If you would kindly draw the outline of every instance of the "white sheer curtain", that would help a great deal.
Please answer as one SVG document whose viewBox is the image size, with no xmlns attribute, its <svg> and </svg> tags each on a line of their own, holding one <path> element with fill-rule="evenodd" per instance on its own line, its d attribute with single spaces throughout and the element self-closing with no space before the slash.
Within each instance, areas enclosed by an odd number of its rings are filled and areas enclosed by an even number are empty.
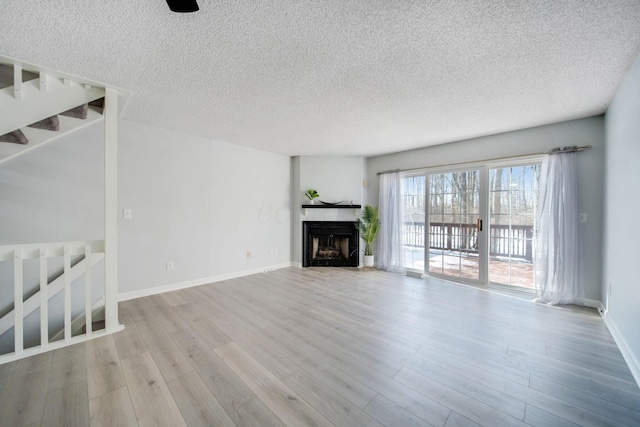
<svg viewBox="0 0 640 427">
<path fill-rule="evenodd" d="M 380 235 L 378 241 L 378 258 L 377 263 L 379 268 L 389 271 L 398 272 L 403 270 L 403 253 L 401 236 L 403 219 L 401 193 L 401 186 L 402 180 L 400 172 L 380 174 L 379 203 L 379 214 L 381 222 L 381 226 Z"/>
<path fill-rule="evenodd" d="M 536 288 L 540 295 L 536 301 L 548 304 L 582 304 L 584 299 L 584 286 L 582 269 L 581 240 L 579 225 L 579 202 L 577 172 L 577 153 L 547 155 L 542 167 L 539 185 L 539 226 L 536 241 L 536 256 L 535 260 L 536 272 Z"/>
</svg>

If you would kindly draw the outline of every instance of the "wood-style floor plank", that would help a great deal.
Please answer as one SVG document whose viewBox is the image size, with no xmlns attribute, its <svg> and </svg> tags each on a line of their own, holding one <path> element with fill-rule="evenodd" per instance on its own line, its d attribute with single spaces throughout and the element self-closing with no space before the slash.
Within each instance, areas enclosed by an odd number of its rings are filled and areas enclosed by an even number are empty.
<svg viewBox="0 0 640 427">
<path fill-rule="evenodd" d="M 17 426 L 28 425 L 42 420 L 47 390 L 48 379 L 53 351 L 12 362 L 12 369 L 0 402 L 0 419 L 9 426 Z"/>
<path fill-rule="evenodd" d="M 128 358 L 142 353 L 147 350 L 145 342 L 136 325 L 132 320 L 130 323 L 125 324 L 125 330 L 113 335 L 113 337 L 118 353 L 120 359 Z"/>
<path fill-rule="evenodd" d="M 298 370 L 283 381 L 288 386 L 314 408 L 337 426 L 360 426 L 381 427 L 383 425 L 367 414 L 347 399 L 325 385 L 320 381 L 302 370 Z"/>
<path fill-rule="evenodd" d="M 147 297 L 152 305 L 159 323 L 163 326 L 167 333 L 172 334 L 185 329 L 187 325 L 180 315 L 170 306 L 166 302 L 160 295 L 152 295 L 154 296 Z"/>
<path fill-rule="evenodd" d="M 235 425 L 223 408 L 198 375 L 196 372 L 190 372 L 168 383 L 168 387 L 182 414 L 188 426 L 233 426 Z"/>
<path fill-rule="evenodd" d="M 236 426 L 249 427 L 282 427 L 286 425 L 257 397 L 248 402 L 231 413 L 230 415 Z"/>
<path fill-rule="evenodd" d="M 230 343 L 214 350 L 267 406 L 271 411 L 288 425 L 331 426 L 332 424 L 323 416 L 248 354 L 235 343 Z"/>
<path fill-rule="evenodd" d="M 0 365 L 0 395 L 4 396 L 5 386 L 7 384 L 15 365 L 15 363 L 6 363 L 8 364 L 4 364 Z"/>
<path fill-rule="evenodd" d="M 325 384 L 342 395 L 362 409 L 378 394 L 369 387 L 358 381 L 346 372 L 339 369 L 316 355 L 307 347 L 299 344 L 300 343 L 275 334 L 266 335 L 267 331 L 263 331 L 259 336 L 270 344 L 271 348 L 285 355 L 297 365 L 313 375 Z"/>
<path fill-rule="evenodd" d="M 297 364 L 283 355 L 282 353 L 255 335 L 250 333 L 234 335 L 234 342 L 238 344 L 250 355 L 277 377 L 283 379 L 287 377 L 299 368 Z"/>
<path fill-rule="evenodd" d="M 89 399 L 92 400 L 104 394 L 120 389 L 126 385 L 113 335 L 110 335 L 100 339 L 91 340 L 85 343 L 88 390 Z"/>
<path fill-rule="evenodd" d="M 534 389 L 573 405 L 589 411 L 595 412 L 611 419 L 629 425 L 636 425 L 640 426 L 640 406 L 630 409 L 608 401 L 600 399 L 589 394 L 536 377 L 532 376 L 530 387 Z"/>
<path fill-rule="evenodd" d="M 88 389 L 86 382 L 83 381 L 51 390 L 47 393 L 43 414 L 46 414 L 43 418 L 42 422 L 46 422 L 47 426 L 85 426 L 89 425 L 89 403 L 87 391 Z"/>
<path fill-rule="evenodd" d="M 189 372 L 193 371 L 193 367 L 187 358 L 169 334 L 164 329 L 159 322 L 147 320 L 136 322 L 139 331 L 143 338 L 146 344 L 148 349 L 166 383 Z"/>
<path fill-rule="evenodd" d="M 399 382 L 415 390 L 440 402 L 446 406 L 475 422 L 482 423 L 487 423 L 491 425 L 510 426 L 523 426 L 526 424 L 522 420 L 524 417 L 524 410 L 519 418 L 514 417 L 498 409 L 494 408 L 476 399 L 471 395 L 457 391 L 441 383 L 434 381 L 407 368 L 403 368 L 396 377 Z"/>
<path fill-rule="evenodd" d="M 388 399 L 381 395 L 378 395 L 368 404 L 364 411 L 384 425 L 389 426 L 422 426 L 427 427 L 433 425 L 418 417 L 401 406 Z"/>
<path fill-rule="evenodd" d="M 129 392 L 127 387 L 125 386 L 96 397 L 89 401 L 90 427 L 109 427 L 113 426 L 126 427 L 137 427 L 138 423 Z"/>
<path fill-rule="evenodd" d="M 215 352 L 196 336 L 188 331 L 181 331 L 172 336 L 185 354 L 189 357 L 190 362 L 205 384 L 223 407 L 229 414 L 253 399 L 255 395 L 248 385 L 241 380 L 220 358 Z"/>
<path fill-rule="evenodd" d="M 299 345 L 303 343 L 312 352 L 343 371 L 371 389 L 383 395 L 404 408 L 408 409 L 414 414 L 430 422 L 434 425 L 442 425 L 448 416 L 450 409 L 410 388 L 404 386 L 390 377 L 376 370 L 334 347 L 329 345 L 325 345 L 306 334 L 298 331 L 294 328 L 279 331 L 289 339 Z M 267 328 L 260 332 L 276 339 L 274 332 Z"/>
<path fill-rule="evenodd" d="M 447 420 L 447 421 L 444 427 L 477 427 L 482 425 L 476 423 L 465 417 L 453 411 Z"/>
<path fill-rule="evenodd" d="M 165 301 L 169 306 L 173 307 L 186 304 L 186 301 L 180 296 L 178 292 L 166 292 L 168 293 L 161 294 L 160 297 L 165 300 Z"/>
<path fill-rule="evenodd" d="M 51 374 L 49 376 L 47 387 L 48 390 L 54 390 L 72 385 L 78 382 L 87 380 L 86 354 L 85 349 L 85 343 L 81 343 L 59 349 L 52 352 L 52 359 L 50 369 Z"/>
<path fill-rule="evenodd" d="M 521 421 L 524 417 L 525 407 L 525 403 L 509 395 L 503 393 L 491 387 L 491 381 L 488 375 L 484 377 L 485 381 L 481 382 L 467 378 L 472 375 L 461 375 L 454 371 L 445 368 L 437 364 L 421 363 L 418 370 L 412 370 L 424 376 L 453 390 L 455 390 L 501 411 Z"/>
<path fill-rule="evenodd" d="M 562 418 L 528 404 L 527 405 L 525 418 L 525 422 L 533 426 L 548 427 L 578 427 L 579 425 L 566 420 Z"/>
<path fill-rule="evenodd" d="M 0 426 L 88 425 L 95 426 L 199 425 L 246 426 L 361 425 L 458 427 L 463 426 L 640 426 L 640 391 L 609 331 L 596 311 L 585 307 L 551 307 L 532 303 L 513 293 L 508 295 L 431 278 L 423 280 L 385 272 L 343 268 L 287 268 L 119 303 L 123 332 L 0 366 Z"/>
<path fill-rule="evenodd" d="M 140 426 L 187 426 L 182 416 L 149 352 L 144 352 L 122 360 L 122 367 L 128 386 L 135 412 Z"/>
</svg>

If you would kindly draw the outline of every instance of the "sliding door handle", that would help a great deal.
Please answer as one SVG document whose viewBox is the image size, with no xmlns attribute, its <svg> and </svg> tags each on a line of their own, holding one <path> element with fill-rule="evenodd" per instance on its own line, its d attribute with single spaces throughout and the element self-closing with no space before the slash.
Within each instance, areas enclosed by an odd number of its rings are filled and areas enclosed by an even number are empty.
<svg viewBox="0 0 640 427">
<path fill-rule="evenodd" d="M 479 217 L 477 220 L 477 229 L 478 231 L 482 231 L 482 228 L 483 222 Z"/>
</svg>

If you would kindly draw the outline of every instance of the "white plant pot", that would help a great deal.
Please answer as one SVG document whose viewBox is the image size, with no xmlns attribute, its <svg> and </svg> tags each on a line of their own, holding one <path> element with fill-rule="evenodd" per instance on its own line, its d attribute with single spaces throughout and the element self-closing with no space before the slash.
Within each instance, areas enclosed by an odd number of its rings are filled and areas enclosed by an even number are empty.
<svg viewBox="0 0 640 427">
<path fill-rule="evenodd" d="M 373 267 L 374 265 L 374 255 L 364 255 L 364 267 Z"/>
</svg>

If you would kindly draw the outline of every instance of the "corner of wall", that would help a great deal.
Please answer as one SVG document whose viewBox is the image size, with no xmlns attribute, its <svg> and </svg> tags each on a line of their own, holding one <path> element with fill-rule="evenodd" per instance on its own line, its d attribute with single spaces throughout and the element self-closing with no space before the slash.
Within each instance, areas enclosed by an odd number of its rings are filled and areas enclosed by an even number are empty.
<svg viewBox="0 0 640 427">
<path fill-rule="evenodd" d="M 638 335 L 640 291 L 636 266 L 637 242 L 640 238 L 640 231 L 633 220 L 640 215 L 640 192 L 637 187 L 628 183 L 639 182 L 640 172 L 636 166 L 640 158 L 640 123 L 637 118 L 640 114 L 640 56 L 638 56 L 622 81 L 605 115 L 606 147 L 605 160 L 604 225 L 602 298 L 606 303 L 604 320 L 640 386 L 640 333 Z"/>
<path fill-rule="evenodd" d="M 640 362 L 622 333 L 620 331 L 611 315 L 610 315 L 601 306 L 600 313 L 605 323 L 620 351 L 634 378 L 640 388 Z"/>
</svg>

